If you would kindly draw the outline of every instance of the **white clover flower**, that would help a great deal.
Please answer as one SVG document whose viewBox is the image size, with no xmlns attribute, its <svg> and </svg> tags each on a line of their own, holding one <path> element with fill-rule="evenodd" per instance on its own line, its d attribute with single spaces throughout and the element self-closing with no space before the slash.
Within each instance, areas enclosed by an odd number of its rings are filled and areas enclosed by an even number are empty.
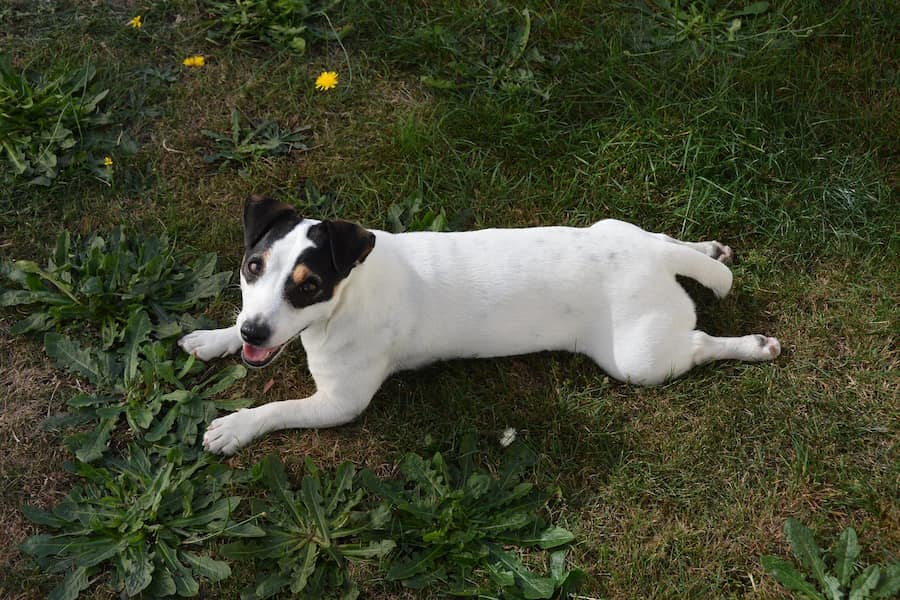
<svg viewBox="0 0 900 600">
<path fill-rule="evenodd" d="M 510 427 L 504 430 L 501 435 L 499 441 L 500 445 L 505 448 L 512 444 L 516 438 L 517 432 L 515 428 Z"/>
</svg>

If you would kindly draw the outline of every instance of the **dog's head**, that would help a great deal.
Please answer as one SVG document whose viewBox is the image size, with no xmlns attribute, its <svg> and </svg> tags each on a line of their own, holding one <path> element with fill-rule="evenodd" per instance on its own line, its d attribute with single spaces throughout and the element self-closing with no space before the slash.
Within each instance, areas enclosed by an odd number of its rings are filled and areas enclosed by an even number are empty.
<svg viewBox="0 0 900 600">
<path fill-rule="evenodd" d="M 236 321 L 244 342 L 242 356 L 247 365 L 260 368 L 272 361 L 286 344 L 311 324 L 330 317 L 341 290 L 341 284 L 355 267 L 365 260 L 375 245 L 375 235 L 360 226 L 343 221 L 317 221 L 303 218 L 290 206 L 265 197 L 252 196 L 244 202 L 243 219 L 245 250 L 241 270 L 242 309 Z"/>
</svg>

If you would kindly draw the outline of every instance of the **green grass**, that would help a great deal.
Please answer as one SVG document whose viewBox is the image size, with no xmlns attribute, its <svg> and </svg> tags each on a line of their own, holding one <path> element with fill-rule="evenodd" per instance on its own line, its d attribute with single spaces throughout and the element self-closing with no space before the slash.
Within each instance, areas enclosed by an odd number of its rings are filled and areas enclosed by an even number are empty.
<svg viewBox="0 0 900 600">
<path fill-rule="evenodd" d="M 62 227 L 88 234 L 120 223 L 219 254 L 222 267 L 234 268 L 240 259 L 240 199 L 252 192 L 271 193 L 294 202 L 309 216 L 331 214 L 386 229 L 389 206 L 420 194 L 423 210 L 441 211 L 459 228 L 589 223 L 610 216 L 688 239 L 720 239 L 738 251 L 734 294 L 722 302 L 701 301 L 701 325 L 713 333 L 778 335 L 785 353 L 773 364 L 716 363 L 659 388 L 641 389 L 610 381 L 586 358 L 555 354 L 441 364 L 390 377 L 360 421 L 337 430 L 272 434 L 231 461 L 246 466 L 274 451 L 296 469 L 306 454 L 325 467 L 349 460 L 386 474 L 404 453 L 422 448 L 426 434 L 443 444 L 470 426 L 492 436 L 511 426 L 541 455 L 534 478 L 563 490 L 556 520 L 577 535 L 572 559 L 592 576 L 581 594 L 595 598 L 779 598 L 784 593 L 759 565 L 760 554 L 788 555 L 781 524 L 793 515 L 829 540 L 849 524 L 858 530 L 865 555 L 878 563 L 900 554 L 897 433 L 898 235 L 899 96 L 895 2 L 783 2 L 743 21 L 731 42 L 716 15 L 751 3 L 695 3 L 710 27 L 687 31 L 654 3 L 558 2 L 404 2 L 345 0 L 334 19 L 355 28 L 342 42 L 312 41 L 303 56 L 258 45 L 214 45 L 206 40 L 207 14 L 201 1 L 171 0 L 136 7 L 71 0 L 54 3 L 9 2 L 0 9 L 0 47 L 18 67 L 69 69 L 95 64 L 97 89 L 111 89 L 103 105 L 140 145 L 137 154 L 117 156 L 111 186 L 85 175 L 44 188 L 4 185 L 0 191 L 1 257 L 41 259 Z M 69 486 L 58 438 L 37 428 L 79 384 L 51 368 L 34 343 L 9 336 L 12 314 L 0 320 L 3 384 L 0 483 L 2 596 L 42 598 L 53 585 L 16 552 L 15 544 L 36 531 L 15 508 L 25 503 L 53 504 Z M 309 151 L 253 161 L 238 170 L 205 164 L 212 145 L 200 130 L 229 131 L 234 108 L 249 120 L 274 121 L 287 128 L 311 125 Z M 244 393 L 266 400 L 305 396 L 313 386 L 297 346 L 276 367 L 247 377 Z M 504 88 L 500 57 L 507 56 L 527 5 L 532 23 L 522 66 L 533 84 L 550 95 Z M 414 597 L 378 578 L 366 582 L 369 597 Z M 334 92 L 316 93 L 312 81 L 325 69 L 338 71 L 342 82 Z M 214 317 L 229 319 L 240 298 L 234 289 L 211 310 Z M 210 597 L 237 597 L 241 577 L 207 591 Z M 198 52 L 208 57 L 204 69 L 186 70 L 180 60 Z M 460 89 L 442 90 L 423 84 L 421 76 L 452 80 Z M 303 199 L 307 181 L 324 193 L 315 204 Z M 145 16 L 140 32 L 124 26 L 138 11 Z M 101 585 L 91 597 L 112 597 Z"/>
</svg>

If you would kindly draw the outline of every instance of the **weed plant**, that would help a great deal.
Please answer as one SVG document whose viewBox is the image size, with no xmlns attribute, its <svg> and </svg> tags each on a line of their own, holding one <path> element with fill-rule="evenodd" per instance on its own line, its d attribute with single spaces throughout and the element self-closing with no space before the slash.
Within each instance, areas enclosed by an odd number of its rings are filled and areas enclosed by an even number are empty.
<svg viewBox="0 0 900 600">
<path fill-rule="evenodd" d="M 34 310 L 15 331 L 38 333 L 76 324 L 83 330 L 79 341 L 52 330 L 44 334 L 44 351 L 56 364 L 82 379 L 91 389 L 68 398 L 70 412 L 49 418 L 45 427 L 83 427 L 65 440 L 77 460 L 67 467 L 80 481 L 52 511 L 25 506 L 26 517 L 53 531 L 29 537 L 21 546 L 49 574 L 65 574 L 50 599 L 75 598 L 99 578 L 126 597 L 197 596 L 202 578 L 214 583 L 230 577 L 230 565 L 209 555 L 209 540 L 259 537 L 258 541 L 230 542 L 221 549 L 225 557 L 256 562 L 258 577 L 241 595 L 246 598 L 267 598 L 286 589 L 309 598 L 356 597 L 360 592 L 347 567 L 351 561 L 376 560 L 388 570 L 388 578 L 418 587 L 440 583 L 458 592 L 508 588 L 529 598 L 546 598 L 575 584 L 579 575 L 561 570 L 565 555 L 554 555 L 552 577 L 538 577 L 499 544 L 555 548 L 571 541 L 573 535 L 560 528 L 547 526 L 537 515 L 548 496 L 533 493 L 531 484 L 521 481 L 524 465 L 504 470 L 499 481 L 473 467 L 474 437 L 464 440 L 467 457 L 452 479 L 439 453 L 428 465 L 415 453 L 405 459 L 407 481 L 394 488 L 365 471 L 366 486 L 360 485 L 353 466 L 345 462 L 333 474 L 320 472 L 310 460 L 298 491 L 293 490 L 280 461 L 270 456 L 248 473 L 234 472 L 199 447 L 202 431 L 220 409 L 234 410 L 249 405 L 248 399 L 219 397 L 247 374 L 243 365 L 229 365 L 211 374 L 175 348 L 175 339 L 198 321 L 171 313 L 196 307 L 220 293 L 229 278 L 227 273 L 214 273 L 216 259 L 208 255 L 191 261 L 162 238 L 134 238 L 119 228 L 108 236 L 95 235 L 73 244 L 69 232 L 60 234 L 53 257 L 44 269 L 27 260 L 4 264 L 3 273 L 14 288 L 1 292 L 4 306 L 31 306 Z M 238 515 L 242 497 L 231 492 L 239 483 L 263 482 L 267 495 L 251 499 L 248 516 Z M 493 585 L 472 588 L 467 579 L 487 561 Z M 419 538 L 437 548 L 425 561 L 408 559 L 420 553 Z M 428 531 L 443 523 L 443 535 Z M 452 583 L 442 574 L 453 573 Z"/>
<path fill-rule="evenodd" d="M 288 130 L 283 129 L 277 122 L 267 120 L 257 123 L 251 123 L 246 127 L 242 125 L 240 113 L 235 109 L 231 114 L 231 130 L 228 135 L 204 129 L 202 133 L 213 141 L 214 145 L 213 151 L 203 157 L 206 162 L 243 165 L 260 158 L 283 155 L 295 150 L 302 151 L 309 150 L 305 142 L 311 126 L 303 126 Z"/>
<path fill-rule="evenodd" d="M 216 42 L 227 40 L 234 42 L 240 40 L 268 44 L 276 47 L 288 49 L 298 54 L 304 54 L 312 39 L 340 39 L 350 32 L 350 28 L 334 29 L 328 15 L 342 0 L 235 0 L 229 2 L 209 1 L 207 5 L 215 19 L 208 38 Z"/>
<path fill-rule="evenodd" d="M 29 184 L 49 186 L 63 170 L 84 170 L 103 180 L 111 179 L 111 172 L 104 160 L 117 142 L 109 137 L 107 125 L 111 122 L 109 113 L 101 111 L 100 105 L 108 93 L 108 89 L 98 90 L 91 84 L 97 70 L 91 65 L 54 75 L 47 73 L 31 75 L 22 73 L 14 69 L 8 56 L 0 52 L 0 144 L 4 158 L 2 172 L 6 180 L 26 180 Z"/>
<path fill-rule="evenodd" d="M 833 561 L 831 565 L 826 565 L 823 551 L 817 544 L 812 531 L 792 517 L 784 524 L 784 533 L 790 544 L 793 553 L 803 569 L 812 576 L 812 583 L 792 562 L 773 556 L 762 556 L 761 561 L 764 569 L 787 589 L 808 600 L 872 600 L 886 598 L 895 598 L 900 591 L 900 561 L 884 565 L 873 564 L 862 568 L 858 561 L 861 551 L 855 530 L 851 526 L 844 530 L 828 553 Z"/>
</svg>

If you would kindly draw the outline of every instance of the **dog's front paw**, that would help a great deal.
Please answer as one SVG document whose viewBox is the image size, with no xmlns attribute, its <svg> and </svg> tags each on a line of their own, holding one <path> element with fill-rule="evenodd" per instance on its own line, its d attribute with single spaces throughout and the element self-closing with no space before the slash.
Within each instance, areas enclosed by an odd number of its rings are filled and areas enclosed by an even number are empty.
<svg viewBox="0 0 900 600">
<path fill-rule="evenodd" d="M 239 336 L 234 335 L 232 328 L 215 330 L 198 330 L 188 334 L 179 339 L 178 344 L 184 351 L 195 356 L 201 360 L 205 361 L 235 353 L 241 346 L 241 341 Z"/>
<path fill-rule="evenodd" d="M 241 409 L 241 410 L 213 420 L 208 427 L 203 438 L 203 448 L 209 452 L 228 456 L 232 455 L 255 438 L 259 433 L 256 416 L 252 409 Z"/>
</svg>

